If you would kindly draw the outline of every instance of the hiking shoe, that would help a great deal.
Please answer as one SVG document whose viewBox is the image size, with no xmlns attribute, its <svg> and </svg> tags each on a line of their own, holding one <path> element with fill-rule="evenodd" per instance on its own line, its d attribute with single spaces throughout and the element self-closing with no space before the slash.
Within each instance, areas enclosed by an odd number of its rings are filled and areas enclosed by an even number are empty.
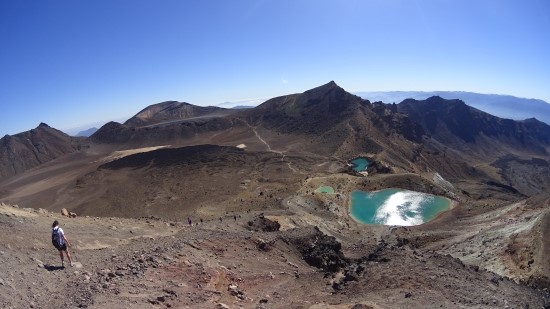
<svg viewBox="0 0 550 309">
<path fill-rule="evenodd" d="M 72 262 L 70 264 L 71 267 L 75 266 L 75 264 L 76 263 Z"/>
</svg>

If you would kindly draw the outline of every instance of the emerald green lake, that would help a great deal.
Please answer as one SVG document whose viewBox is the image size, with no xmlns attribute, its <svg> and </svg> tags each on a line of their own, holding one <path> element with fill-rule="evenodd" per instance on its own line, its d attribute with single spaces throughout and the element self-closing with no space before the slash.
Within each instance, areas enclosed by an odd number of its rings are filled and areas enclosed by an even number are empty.
<svg viewBox="0 0 550 309">
<path fill-rule="evenodd" d="M 352 160 L 351 161 L 352 167 L 353 165 L 353 170 L 357 172 L 361 172 L 366 170 L 370 163 L 371 162 L 367 159 L 363 157 L 359 157 Z"/>
<path fill-rule="evenodd" d="M 322 193 L 326 193 L 331 194 L 335 193 L 334 189 L 332 187 L 328 186 L 323 186 L 319 187 L 319 188 L 315 190 L 315 192 Z"/>
<path fill-rule="evenodd" d="M 351 192 L 350 215 L 357 221 L 364 224 L 373 224 L 390 225 L 407 226 L 418 225 L 433 220 L 440 213 L 450 209 L 451 205 L 451 201 L 446 198 L 429 194 L 399 189 L 385 189 L 383 190 L 370 192 L 358 191 Z"/>
</svg>

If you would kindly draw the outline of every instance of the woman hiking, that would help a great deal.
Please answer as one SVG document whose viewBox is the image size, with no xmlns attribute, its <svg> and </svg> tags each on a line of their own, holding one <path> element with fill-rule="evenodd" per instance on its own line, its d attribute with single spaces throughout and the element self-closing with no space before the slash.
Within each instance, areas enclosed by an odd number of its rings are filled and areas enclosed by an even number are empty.
<svg viewBox="0 0 550 309">
<path fill-rule="evenodd" d="M 63 269 L 64 267 L 64 258 L 63 251 L 68 258 L 70 266 L 74 266 L 71 257 L 68 247 L 70 247 L 70 244 L 64 233 L 63 229 L 59 227 L 59 223 L 56 219 L 52 225 L 52 242 L 53 244 L 59 252 Z"/>
</svg>

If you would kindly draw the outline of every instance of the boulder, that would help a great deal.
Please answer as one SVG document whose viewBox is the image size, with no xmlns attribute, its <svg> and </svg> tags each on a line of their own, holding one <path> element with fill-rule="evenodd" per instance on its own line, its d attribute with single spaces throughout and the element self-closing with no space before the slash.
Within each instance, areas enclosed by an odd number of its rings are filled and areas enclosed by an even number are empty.
<svg viewBox="0 0 550 309">
<path fill-rule="evenodd" d="M 312 266 L 322 269 L 327 272 L 333 273 L 347 266 L 350 263 L 341 250 L 341 245 L 334 236 L 328 236 L 321 232 L 316 226 L 312 228 L 296 229 L 288 231 L 284 234 L 283 239 L 285 242 L 293 245 L 299 250 L 305 262 Z"/>
<path fill-rule="evenodd" d="M 270 220 L 266 218 L 265 218 L 263 214 L 261 214 L 255 218 L 247 223 L 247 227 L 248 229 L 253 231 L 272 232 L 278 231 L 280 228 L 280 224 L 276 221 Z"/>
<path fill-rule="evenodd" d="M 228 287 L 228 291 L 229 291 L 231 295 L 235 296 L 239 294 L 239 290 L 237 285 L 234 284 L 230 284 Z"/>
<path fill-rule="evenodd" d="M 69 213 L 67 209 L 65 208 L 64 207 L 61 211 L 61 214 L 64 216 L 69 217 Z"/>
</svg>

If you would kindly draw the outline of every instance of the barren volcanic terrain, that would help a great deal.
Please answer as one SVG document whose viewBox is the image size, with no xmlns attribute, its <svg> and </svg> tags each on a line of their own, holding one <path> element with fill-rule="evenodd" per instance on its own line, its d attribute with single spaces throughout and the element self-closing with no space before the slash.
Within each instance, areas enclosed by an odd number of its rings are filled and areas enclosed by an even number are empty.
<svg viewBox="0 0 550 309">
<path fill-rule="evenodd" d="M 253 109 L 238 111 L 194 111 L 187 103 L 167 102 L 144 110 L 126 124 L 108 123 L 70 152 L 28 170 L 0 180 L 0 227 L 1 231 L 0 304 L 7 308 L 312 308 L 548 308 L 550 304 L 550 187 L 549 126 L 532 120 L 517 122 L 500 119 L 468 107 L 461 101 L 432 98 L 425 101 L 407 100 L 400 105 L 369 102 L 348 93 L 333 82 L 303 93 L 274 98 Z M 416 226 L 364 225 L 353 220 L 349 213 L 350 193 L 356 190 L 373 191 L 386 188 L 399 188 L 443 196 L 453 201 L 453 208 L 437 216 L 435 220 Z M 72 244 L 71 251 L 77 263 L 75 267 L 59 268 L 59 256 L 50 241 L 50 225 L 57 218 Z M 354 172 L 348 161 L 361 156 L 373 162 L 364 173 Z M 61 208 L 77 214 L 76 218 L 61 217 Z M 324 193 L 316 189 L 329 185 L 335 193 Z M 468 130 L 459 131 L 458 123 L 468 123 Z"/>
</svg>

